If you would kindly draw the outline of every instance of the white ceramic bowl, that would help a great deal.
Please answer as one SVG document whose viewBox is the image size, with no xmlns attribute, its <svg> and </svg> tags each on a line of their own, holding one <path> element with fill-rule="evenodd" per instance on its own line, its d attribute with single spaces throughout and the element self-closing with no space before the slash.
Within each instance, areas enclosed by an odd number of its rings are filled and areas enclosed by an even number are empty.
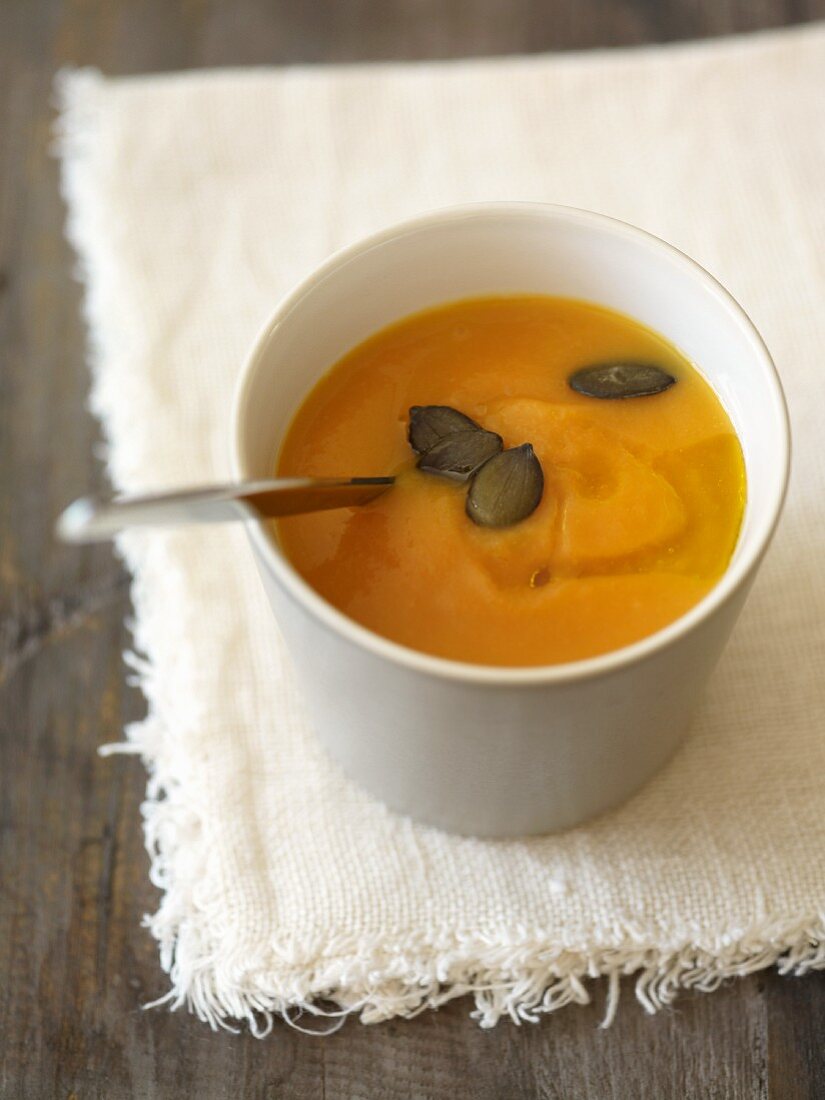
<svg viewBox="0 0 825 1100">
<path fill-rule="evenodd" d="M 262 524 L 249 527 L 260 574 L 291 653 L 318 736 L 348 774 L 391 807 L 433 825 L 468 834 L 499 836 L 547 832 L 576 824 L 623 801 L 668 759 L 682 739 L 695 707 L 732 628 L 780 515 L 789 468 L 789 428 L 781 386 L 766 347 L 742 309 L 712 277 L 683 254 L 643 231 L 593 213 L 547 205 L 498 203 L 442 210 L 393 227 L 334 255 L 281 302 L 259 336 L 242 372 L 233 415 L 233 473 L 242 478 L 269 476 L 286 429 L 309 388 L 350 348 L 389 323 L 427 306 L 472 296 L 513 292 L 544 293 L 584 299 L 624 312 L 663 334 L 696 364 L 720 397 L 739 434 L 747 467 L 748 499 L 742 530 L 730 567 L 715 588 L 681 619 L 637 643 L 592 659 L 547 667 L 497 668 L 448 661 L 397 645 L 361 627 L 326 602 L 299 577 Z"/>
</svg>

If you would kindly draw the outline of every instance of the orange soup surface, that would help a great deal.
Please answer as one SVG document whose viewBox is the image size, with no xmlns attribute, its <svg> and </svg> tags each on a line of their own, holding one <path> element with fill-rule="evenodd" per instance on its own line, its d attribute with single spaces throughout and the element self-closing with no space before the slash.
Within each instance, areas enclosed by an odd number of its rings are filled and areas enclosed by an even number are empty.
<svg viewBox="0 0 825 1100">
<path fill-rule="evenodd" d="M 735 546 L 746 497 L 742 451 L 726 411 L 697 370 L 662 337 L 626 316 L 580 301 L 533 295 L 464 300 L 418 313 L 385 328 L 345 355 L 315 386 L 295 416 L 277 460 L 278 476 L 396 475 L 396 485 L 370 504 L 278 520 L 277 537 L 291 564 L 324 599 L 362 625 L 395 642 L 441 657 L 496 666 L 536 666 L 587 658 L 632 643 L 672 622 L 699 601 L 723 574 Z M 450 406 L 502 438 L 505 449 L 531 443 L 545 479 L 540 503 L 528 517 L 508 527 L 478 527 L 465 512 L 468 486 L 419 470 L 407 436 L 411 406 Z M 617 362 L 653 363 L 677 380 L 666 390 L 652 395 L 604 399 L 573 391 L 569 376 L 587 365 Z"/>
</svg>

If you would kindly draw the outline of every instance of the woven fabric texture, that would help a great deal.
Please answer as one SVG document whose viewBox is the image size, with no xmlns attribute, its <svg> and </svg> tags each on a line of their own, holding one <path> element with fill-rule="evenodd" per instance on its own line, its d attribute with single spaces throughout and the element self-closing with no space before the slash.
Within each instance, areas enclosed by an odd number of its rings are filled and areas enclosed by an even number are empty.
<svg viewBox="0 0 825 1100">
<path fill-rule="evenodd" d="M 148 718 L 127 731 L 127 746 L 145 756 L 150 776 L 144 823 L 161 901 L 149 923 L 170 976 L 169 1002 L 188 1005 L 214 1026 L 244 1019 L 260 1033 L 279 1015 L 346 1009 L 372 1023 L 471 992 L 481 1024 L 524 1019 L 591 995 L 589 978 L 607 977 L 613 1013 L 621 974 L 636 974 L 636 993 L 651 1011 L 688 985 L 712 990 L 723 978 L 772 964 L 798 971 L 825 965 L 825 467 L 822 379 L 825 338 L 825 28 L 813 28 L 708 44 L 564 56 L 427 64 L 203 72 L 113 80 L 85 70 L 61 76 L 59 134 L 70 236 L 79 252 L 90 330 L 93 407 L 103 421 L 111 480 L 121 492 L 208 481 L 227 476 L 230 406 L 238 369 L 255 333 L 282 294 L 333 250 L 395 220 L 441 205 L 491 199 L 548 201 L 598 210 L 642 226 L 681 247 L 723 281 L 749 312 L 772 350 L 787 389 L 795 440 L 794 473 L 785 519 L 688 740 L 671 764 L 628 804 L 584 827 L 546 838 L 493 842 L 452 837 L 395 816 L 345 779 L 314 741 L 243 532 L 230 527 L 127 534 L 119 544 L 134 575 L 136 673 L 148 700 Z"/>
</svg>

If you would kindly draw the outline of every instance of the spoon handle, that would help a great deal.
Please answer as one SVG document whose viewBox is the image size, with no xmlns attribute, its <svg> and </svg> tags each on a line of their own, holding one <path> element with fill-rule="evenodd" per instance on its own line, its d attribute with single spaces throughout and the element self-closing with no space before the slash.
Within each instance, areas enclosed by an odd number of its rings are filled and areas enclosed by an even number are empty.
<svg viewBox="0 0 825 1100">
<path fill-rule="evenodd" d="M 73 543 L 95 542 L 111 538 L 122 529 L 133 526 L 223 522 L 233 520 L 259 520 L 367 503 L 383 493 L 394 484 L 394 477 L 367 478 L 295 478 L 263 480 L 141 496 L 115 498 L 109 501 L 82 498 L 72 503 L 57 520 L 56 533 L 62 541 Z"/>
</svg>

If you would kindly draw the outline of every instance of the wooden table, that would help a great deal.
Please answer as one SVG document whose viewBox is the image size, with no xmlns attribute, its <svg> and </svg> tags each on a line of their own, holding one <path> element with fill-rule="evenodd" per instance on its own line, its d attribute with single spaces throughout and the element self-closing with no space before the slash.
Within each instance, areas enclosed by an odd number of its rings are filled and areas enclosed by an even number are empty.
<svg viewBox="0 0 825 1100">
<path fill-rule="evenodd" d="M 797 980 L 766 972 L 731 983 L 712 995 L 685 995 L 673 1009 L 650 1019 L 638 1007 L 628 984 L 617 1021 L 609 1031 L 598 1030 L 603 991 L 588 1008 L 566 1008 L 538 1025 L 479 1031 L 464 1001 L 414 1020 L 367 1028 L 351 1021 L 332 1039 L 312 1039 L 280 1025 L 266 1041 L 211 1031 L 187 1013 L 139 1007 L 167 990 L 154 945 L 140 918 L 156 905 L 139 823 L 145 774 L 137 759 L 100 759 L 95 750 L 143 712 L 142 698 L 126 684 L 121 652 L 128 646 L 129 579 L 106 546 L 81 552 L 58 548 L 50 536 L 55 515 L 72 496 L 104 484 L 98 428 L 85 408 L 88 387 L 78 289 L 62 231 L 64 214 L 49 145 L 53 73 L 63 64 L 95 65 L 112 74 L 211 66 L 518 53 L 705 37 L 825 17 L 824 0 L 220 0 L 0 0 L 0 752 L 0 1098 L 52 1098 L 257 1097 L 284 1100 L 412 1097 L 489 1098 L 792 1098 L 825 1096 L 825 973 Z"/>
</svg>

